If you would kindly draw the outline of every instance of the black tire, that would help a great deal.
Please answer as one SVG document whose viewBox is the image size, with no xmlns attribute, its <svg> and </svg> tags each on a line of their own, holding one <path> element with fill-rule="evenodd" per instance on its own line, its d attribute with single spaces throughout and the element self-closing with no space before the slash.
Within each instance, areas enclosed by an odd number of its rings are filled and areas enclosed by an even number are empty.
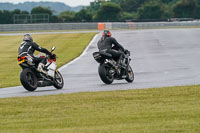
<svg viewBox="0 0 200 133">
<path fill-rule="evenodd" d="M 58 70 L 56 70 L 55 73 L 54 83 L 54 87 L 57 89 L 62 89 L 64 85 L 64 81 L 62 76 Z"/>
<path fill-rule="evenodd" d="M 134 81 L 134 73 L 130 65 L 128 67 L 127 73 L 127 77 L 125 79 L 126 81 L 131 83 L 132 82 Z"/>
<path fill-rule="evenodd" d="M 24 88 L 29 91 L 35 91 L 38 86 L 38 81 L 36 76 L 34 72 L 31 70 L 27 68 L 25 69 L 23 69 L 20 74 L 20 80 Z"/>
<path fill-rule="evenodd" d="M 110 69 L 110 67 L 105 64 L 100 64 L 98 69 L 99 75 L 102 81 L 106 84 L 111 84 L 113 82 L 114 78 L 114 76 L 107 73 L 110 73 L 108 72 Z"/>
</svg>

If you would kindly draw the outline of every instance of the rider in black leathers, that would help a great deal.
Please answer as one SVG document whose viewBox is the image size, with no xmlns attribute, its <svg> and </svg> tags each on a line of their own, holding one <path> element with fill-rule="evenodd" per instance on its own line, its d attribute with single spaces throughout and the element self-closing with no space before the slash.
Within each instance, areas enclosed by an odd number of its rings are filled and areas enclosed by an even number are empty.
<svg viewBox="0 0 200 133">
<path fill-rule="evenodd" d="M 115 38 L 111 37 L 111 32 L 108 30 L 104 30 L 103 34 L 100 40 L 99 40 L 97 44 L 98 46 L 99 51 L 104 51 L 111 54 L 113 57 L 117 59 L 117 63 L 120 65 L 124 65 L 119 62 L 124 58 L 124 53 L 118 50 L 121 49 L 123 52 L 124 50 L 123 46 L 118 43 Z"/>
<path fill-rule="evenodd" d="M 20 57 L 24 56 L 28 56 L 32 58 L 33 62 L 36 64 L 38 64 L 38 66 L 37 70 L 40 72 L 47 73 L 47 72 L 43 70 L 43 68 L 46 63 L 46 62 L 45 58 L 41 57 L 38 57 L 34 56 L 34 54 L 35 50 L 45 53 L 48 55 L 51 55 L 51 51 L 50 53 L 47 49 L 41 47 L 34 42 L 33 41 L 33 40 L 30 34 L 25 34 L 23 40 L 23 41 L 20 46 L 18 50 L 18 56 Z"/>
</svg>

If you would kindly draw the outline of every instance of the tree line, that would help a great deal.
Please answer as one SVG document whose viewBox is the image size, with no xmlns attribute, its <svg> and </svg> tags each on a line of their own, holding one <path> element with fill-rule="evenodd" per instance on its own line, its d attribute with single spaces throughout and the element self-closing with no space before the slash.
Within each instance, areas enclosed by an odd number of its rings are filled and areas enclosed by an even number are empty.
<svg viewBox="0 0 200 133">
<path fill-rule="evenodd" d="M 0 24 L 9 24 L 13 23 L 13 14 L 34 14 L 45 13 L 49 14 L 51 23 L 77 22 L 95 22 L 102 21 L 106 22 L 119 21 L 130 21 L 153 20 L 158 20 L 174 18 L 189 18 L 200 19 L 200 0 L 96 0 L 90 3 L 90 5 L 84 8 L 78 12 L 68 11 L 64 11 L 57 15 L 54 15 L 52 9 L 45 7 L 36 7 L 32 9 L 30 13 L 26 11 L 22 11 L 19 9 L 13 10 L 15 11 L 0 10 Z"/>
</svg>

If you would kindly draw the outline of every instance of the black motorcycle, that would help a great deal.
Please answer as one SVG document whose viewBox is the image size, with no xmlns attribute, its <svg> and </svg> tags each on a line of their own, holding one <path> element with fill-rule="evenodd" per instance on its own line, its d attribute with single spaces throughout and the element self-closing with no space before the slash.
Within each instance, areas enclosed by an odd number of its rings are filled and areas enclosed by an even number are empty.
<svg viewBox="0 0 200 133">
<path fill-rule="evenodd" d="M 105 52 L 107 51 L 94 52 L 93 55 L 94 59 L 99 63 L 100 63 L 98 70 L 99 75 L 102 81 L 106 84 L 111 84 L 115 78 L 116 79 L 119 80 L 124 79 L 128 82 L 133 82 L 134 80 L 134 74 L 132 69 L 130 65 L 131 58 L 130 57 L 130 52 L 128 50 L 124 50 L 126 51 L 123 51 L 125 55 L 125 58 L 120 61 L 125 63 L 119 63 L 118 65 L 117 60 L 119 59 L 114 59 L 111 54 L 107 53 Z"/>
<path fill-rule="evenodd" d="M 64 82 L 62 76 L 58 70 L 56 68 L 56 58 L 55 54 L 53 54 L 51 55 L 46 56 L 48 55 L 40 56 L 44 58 L 45 58 L 47 62 L 45 66 L 46 74 L 41 72 L 37 71 L 37 68 L 38 64 L 35 64 L 30 56 L 28 56 L 18 57 L 18 64 L 21 66 L 22 70 L 20 74 L 20 80 L 25 89 L 29 91 L 34 91 L 38 87 L 53 86 L 58 89 L 62 89 L 63 88 Z M 56 49 L 53 46 L 51 52 L 52 52 Z"/>
</svg>

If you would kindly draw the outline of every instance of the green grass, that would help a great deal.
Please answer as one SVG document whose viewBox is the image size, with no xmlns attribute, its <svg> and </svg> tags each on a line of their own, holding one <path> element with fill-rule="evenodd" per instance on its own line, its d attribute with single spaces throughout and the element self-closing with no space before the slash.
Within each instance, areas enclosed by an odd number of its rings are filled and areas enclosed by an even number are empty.
<svg viewBox="0 0 200 133">
<path fill-rule="evenodd" d="M 47 133 L 57 132 L 62 133 L 137 133 L 200 133 L 200 85 L 198 86 L 173 87 L 141 90 L 114 91 L 108 92 L 97 92 L 69 94 L 65 94 L 49 96 L 15 98 L 0 99 L 0 132 L 5 133 Z"/>
<path fill-rule="evenodd" d="M 81 54 L 84 49 L 88 44 L 96 33 L 76 33 L 72 34 L 53 34 L 37 35 L 33 35 L 34 41 L 38 43 L 41 46 L 46 48 L 50 50 L 52 46 L 56 46 L 56 50 L 53 52 L 59 57 L 57 60 L 57 66 L 61 66 L 73 59 Z M 0 64 L 0 88 L 5 87 L 20 85 L 19 76 L 20 70 L 21 70 L 20 66 L 17 65 L 18 47 L 19 47 L 21 42 L 22 42 L 23 36 L 0 36 Z"/>
</svg>

